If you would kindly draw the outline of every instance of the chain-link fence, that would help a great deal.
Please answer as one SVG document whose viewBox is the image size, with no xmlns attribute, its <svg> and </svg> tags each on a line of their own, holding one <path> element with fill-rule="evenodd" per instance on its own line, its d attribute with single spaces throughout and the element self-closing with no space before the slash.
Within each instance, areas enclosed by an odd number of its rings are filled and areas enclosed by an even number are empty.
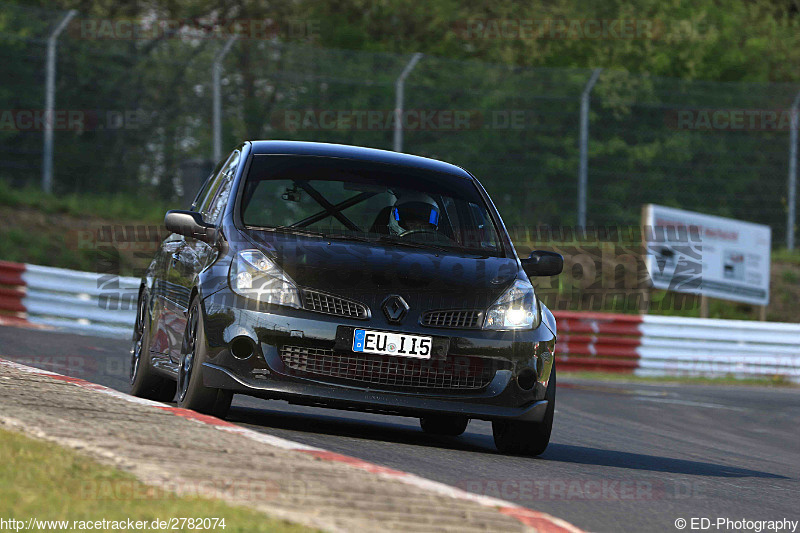
<svg viewBox="0 0 800 533">
<path fill-rule="evenodd" d="M 297 139 L 345 143 L 393 149 L 398 117 L 402 125 L 402 151 L 447 160 L 471 170 L 485 184 L 509 225 L 576 225 L 577 216 L 581 96 L 593 72 L 589 69 L 522 68 L 423 56 L 404 81 L 403 114 L 396 114 L 398 80 L 412 56 L 326 49 L 283 41 L 267 31 L 266 35 L 241 35 L 221 61 L 220 91 L 223 152 L 244 139 Z M 602 71 L 589 97 L 587 221 L 590 225 L 639 224 L 642 203 L 656 203 L 767 224 L 773 228 L 773 242 L 780 247 L 787 238 L 790 109 L 800 86 L 788 84 L 718 83 L 657 78 L 616 71 Z M 78 14 L 58 39 L 54 135 L 54 191 L 63 192 L 127 193 L 180 200 L 209 167 L 212 151 L 213 63 L 230 35 L 208 34 L 156 21 L 137 33 L 136 24 L 90 19 Z M 2 52 L 0 99 L 0 178 L 18 185 L 39 185 L 42 171 L 42 132 L 47 39 L 65 13 L 5 6 L 0 17 L 0 48 Z"/>
</svg>

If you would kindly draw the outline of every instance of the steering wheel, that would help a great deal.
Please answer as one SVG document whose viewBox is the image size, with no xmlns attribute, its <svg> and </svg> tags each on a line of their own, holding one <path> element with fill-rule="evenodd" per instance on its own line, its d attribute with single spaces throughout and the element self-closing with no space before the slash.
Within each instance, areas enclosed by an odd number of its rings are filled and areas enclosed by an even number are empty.
<svg viewBox="0 0 800 533">
<path fill-rule="evenodd" d="M 404 232 L 399 235 L 402 239 L 403 238 L 410 235 L 421 234 L 432 234 L 437 236 L 441 235 L 437 231 L 429 229 L 421 228 L 417 228 L 419 229 L 414 229 L 408 230 Z"/>
<path fill-rule="evenodd" d="M 435 242 L 447 244 L 451 244 L 453 241 L 450 237 L 438 231 L 431 229 L 417 228 L 419 229 L 412 229 L 404 232 L 399 235 L 400 238 L 404 239 L 410 236 L 427 234 L 434 237 L 430 239 L 419 240 L 418 242 Z"/>
</svg>

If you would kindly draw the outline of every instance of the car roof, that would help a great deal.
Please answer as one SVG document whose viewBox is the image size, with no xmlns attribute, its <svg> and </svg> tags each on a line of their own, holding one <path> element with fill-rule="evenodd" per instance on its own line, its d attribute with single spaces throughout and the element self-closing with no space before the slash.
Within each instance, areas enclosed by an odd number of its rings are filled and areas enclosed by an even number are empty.
<svg viewBox="0 0 800 533">
<path fill-rule="evenodd" d="M 271 154 L 304 155 L 350 159 L 419 168 L 456 175 L 468 179 L 473 179 L 472 175 L 462 168 L 452 164 L 424 157 L 385 150 L 347 145 L 312 142 L 272 140 L 250 141 L 253 154 Z"/>
</svg>

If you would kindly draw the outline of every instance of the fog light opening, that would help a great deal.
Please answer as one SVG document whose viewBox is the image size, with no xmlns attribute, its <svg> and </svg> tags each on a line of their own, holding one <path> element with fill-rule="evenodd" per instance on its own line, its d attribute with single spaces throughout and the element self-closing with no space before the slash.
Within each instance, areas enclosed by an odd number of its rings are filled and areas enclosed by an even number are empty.
<svg viewBox="0 0 800 533">
<path fill-rule="evenodd" d="M 517 377 L 517 382 L 521 389 L 526 390 L 531 390 L 535 386 L 537 378 L 537 372 L 530 368 L 525 368 Z"/>
<path fill-rule="evenodd" d="M 249 337 L 243 336 L 238 336 L 230 344 L 230 350 L 233 356 L 239 359 L 248 359 L 254 352 L 254 343 Z"/>
</svg>

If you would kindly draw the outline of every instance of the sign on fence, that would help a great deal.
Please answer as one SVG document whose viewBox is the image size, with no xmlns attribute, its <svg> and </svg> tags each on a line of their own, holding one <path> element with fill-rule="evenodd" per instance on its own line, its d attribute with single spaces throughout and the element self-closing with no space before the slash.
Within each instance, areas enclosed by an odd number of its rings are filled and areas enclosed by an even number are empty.
<svg viewBox="0 0 800 533">
<path fill-rule="evenodd" d="M 771 230 L 769 226 L 757 224 L 656 205 L 648 203 L 643 210 L 644 237 L 647 253 L 647 269 L 655 288 L 706 295 L 711 297 L 743 302 L 758 305 L 767 305 L 769 301 Z"/>
</svg>

